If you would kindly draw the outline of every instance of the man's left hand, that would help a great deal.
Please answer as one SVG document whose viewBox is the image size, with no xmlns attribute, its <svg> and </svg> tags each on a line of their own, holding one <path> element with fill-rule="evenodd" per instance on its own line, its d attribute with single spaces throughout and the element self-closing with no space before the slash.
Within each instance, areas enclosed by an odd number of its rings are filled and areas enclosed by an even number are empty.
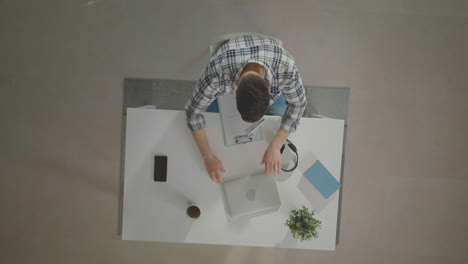
<svg viewBox="0 0 468 264">
<path fill-rule="evenodd" d="M 265 169 L 266 175 L 279 175 L 281 168 L 281 155 L 280 151 L 282 144 L 278 144 L 274 142 L 272 142 L 267 149 L 264 154 L 261 164 L 265 164 Z"/>
</svg>

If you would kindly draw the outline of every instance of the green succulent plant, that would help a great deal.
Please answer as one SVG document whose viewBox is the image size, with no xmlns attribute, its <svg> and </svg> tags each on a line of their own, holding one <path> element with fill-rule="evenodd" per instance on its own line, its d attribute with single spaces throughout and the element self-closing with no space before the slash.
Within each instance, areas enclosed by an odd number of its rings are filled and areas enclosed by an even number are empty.
<svg viewBox="0 0 468 264">
<path fill-rule="evenodd" d="M 295 210 L 291 210 L 289 217 L 285 223 L 285 226 L 288 226 L 290 230 L 293 237 L 300 240 L 301 242 L 305 241 L 310 240 L 318 237 L 318 230 L 321 226 L 321 221 L 316 219 L 313 217 L 315 212 L 314 210 L 309 211 L 309 209 L 302 205 L 302 209 Z"/>
</svg>

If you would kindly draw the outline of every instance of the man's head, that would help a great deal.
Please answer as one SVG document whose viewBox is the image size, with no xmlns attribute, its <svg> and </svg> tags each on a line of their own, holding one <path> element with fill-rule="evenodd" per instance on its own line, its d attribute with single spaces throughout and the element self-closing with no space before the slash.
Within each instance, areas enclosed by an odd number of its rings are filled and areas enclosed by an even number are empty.
<svg viewBox="0 0 468 264">
<path fill-rule="evenodd" d="M 241 79 L 238 85 L 236 92 L 237 108 L 240 113 L 243 120 L 247 122 L 255 122 L 261 119 L 265 114 L 269 106 L 269 92 L 268 83 L 262 78 L 256 74 L 248 74 Z"/>
</svg>

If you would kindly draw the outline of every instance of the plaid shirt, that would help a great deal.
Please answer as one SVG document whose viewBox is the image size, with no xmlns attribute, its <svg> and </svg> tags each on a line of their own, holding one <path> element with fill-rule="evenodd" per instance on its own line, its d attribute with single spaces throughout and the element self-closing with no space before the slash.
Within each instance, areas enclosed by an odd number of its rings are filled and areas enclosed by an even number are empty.
<svg viewBox="0 0 468 264">
<path fill-rule="evenodd" d="M 304 111 L 307 103 L 304 88 L 298 71 L 292 56 L 273 39 L 269 38 L 254 36 L 242 36 L 232 39 L 224 44 L 210 60 L 195 87 L 192 98 L 188 101 L 185 107 L 187 123 L 188 127 L 193 131 L 205 128 L 205 122 L 202 113 L 215 100 L 217 95 L 233 93 L 243 69 L 248 63 L 256 63 L 261 65 L 266 69 L 267 75 L 265 79 L 269 85 L 270 91 L 270 106 L 277 100 L 282 92 L 288 105 L 281 122 L 281 128 L 289 132 L 294 132 Z"/>
</svg>

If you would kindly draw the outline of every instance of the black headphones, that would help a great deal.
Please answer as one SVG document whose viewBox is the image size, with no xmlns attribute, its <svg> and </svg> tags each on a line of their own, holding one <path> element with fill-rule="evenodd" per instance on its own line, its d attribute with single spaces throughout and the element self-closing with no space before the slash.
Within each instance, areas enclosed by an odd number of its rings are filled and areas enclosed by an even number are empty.
<svg viewBox="0 0 468 264">
<path fill-rule="evenodd" d="M 280 152 L 282 154 L 285 148 L 285 145 L 287 144 L 290 149 L 295 153 L 296 157 L 296 159 L 294 167 L 291 169 L 285 169 L 281 168 L 282 171 L 287 172 L 291 172 L 295 170 L 297 168 L 299 159 L 297 149 L 296 147 L 290 140 L 286 139 L 286 143 L 285 144 L 281 147 Z"/>
</svg>

